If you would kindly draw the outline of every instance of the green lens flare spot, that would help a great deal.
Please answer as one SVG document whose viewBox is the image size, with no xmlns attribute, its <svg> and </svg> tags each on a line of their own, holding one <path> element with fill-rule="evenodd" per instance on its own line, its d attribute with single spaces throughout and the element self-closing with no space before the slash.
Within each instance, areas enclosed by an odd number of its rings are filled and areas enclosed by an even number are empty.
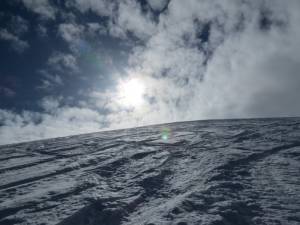
<svg viewBox="0 0 300 225">
<path fill-rule="evenodd" d="M 168 135 L 167 134 L 163 134 L 162 137 L 163 140 L 167 140 L 168 139 Z"/>
<path fill-rule="evenodd" d="M 163 128 L 161 136 L 162 140 L 168 140 L 170 136 L 170 132 L 171 132 L 169 128 Z"/>
</svg>

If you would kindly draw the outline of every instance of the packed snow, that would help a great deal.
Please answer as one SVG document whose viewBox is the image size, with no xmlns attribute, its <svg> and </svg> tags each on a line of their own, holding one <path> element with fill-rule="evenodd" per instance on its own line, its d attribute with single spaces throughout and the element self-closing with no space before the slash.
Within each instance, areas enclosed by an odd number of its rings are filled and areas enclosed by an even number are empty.
<svg viewBox="0 0 300 225">
<path fill-rule="evenodd" d="M 247 225 L 252 224 L 281 225 L 300 225 L 300 118 L 295 118 L 276 119 L 226 120 L 184 122 L 89 134 L 10 145 L 0 146 L 0 224 L 38 225 L 47 224 L 70 225 L 191 225 Z"/>
</svg>

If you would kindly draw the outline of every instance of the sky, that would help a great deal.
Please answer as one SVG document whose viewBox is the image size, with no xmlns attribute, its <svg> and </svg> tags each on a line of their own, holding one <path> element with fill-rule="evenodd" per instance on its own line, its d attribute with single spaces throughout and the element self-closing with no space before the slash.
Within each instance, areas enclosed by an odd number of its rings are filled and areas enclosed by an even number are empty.
<svg viewBox="0 0 300 225">
<path fill-rule="evenodd" d="M 0 0 L 0 144 L 6 144 L 106 130 L 132 127 L 152 124 L 191 120 L 300 116 L 300 0 L 117 0 Z"/>
</svg>

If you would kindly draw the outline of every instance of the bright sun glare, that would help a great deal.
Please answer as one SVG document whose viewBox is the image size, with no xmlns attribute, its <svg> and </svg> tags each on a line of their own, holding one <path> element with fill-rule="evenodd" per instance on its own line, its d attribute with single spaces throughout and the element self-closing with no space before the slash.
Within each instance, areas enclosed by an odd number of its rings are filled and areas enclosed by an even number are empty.
<svg viewBox="0 0 300 225">
<path fill-rule="evenodd" d="M 142 81 L 138 79 L 134 78 L 121 82 L 119 90 L 120 98 L 122 104 L 128 107 L 137 107 L 143 104 L 144 101 L 145 87 Z"/>
</svg>

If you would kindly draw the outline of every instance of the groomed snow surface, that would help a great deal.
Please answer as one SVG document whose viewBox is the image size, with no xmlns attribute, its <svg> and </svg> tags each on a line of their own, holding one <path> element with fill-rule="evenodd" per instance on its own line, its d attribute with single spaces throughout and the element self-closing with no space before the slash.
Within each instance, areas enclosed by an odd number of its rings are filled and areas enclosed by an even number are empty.
<svg viewBox="0 0 300 225">
<path fill-rule="evenodd" d="M 46 224 L 73 225 L 185 225 L 189 224 L 210 225 L 246 225 L 250 224 L 287 225 L 300 225 L 300 119 L 294 118 L 280 119 L 230 120 L 185 122 L 90 134 L 25 143 L 0 147 L 0 225 L 19 224 L 25 225 Z"/>
</svg>

